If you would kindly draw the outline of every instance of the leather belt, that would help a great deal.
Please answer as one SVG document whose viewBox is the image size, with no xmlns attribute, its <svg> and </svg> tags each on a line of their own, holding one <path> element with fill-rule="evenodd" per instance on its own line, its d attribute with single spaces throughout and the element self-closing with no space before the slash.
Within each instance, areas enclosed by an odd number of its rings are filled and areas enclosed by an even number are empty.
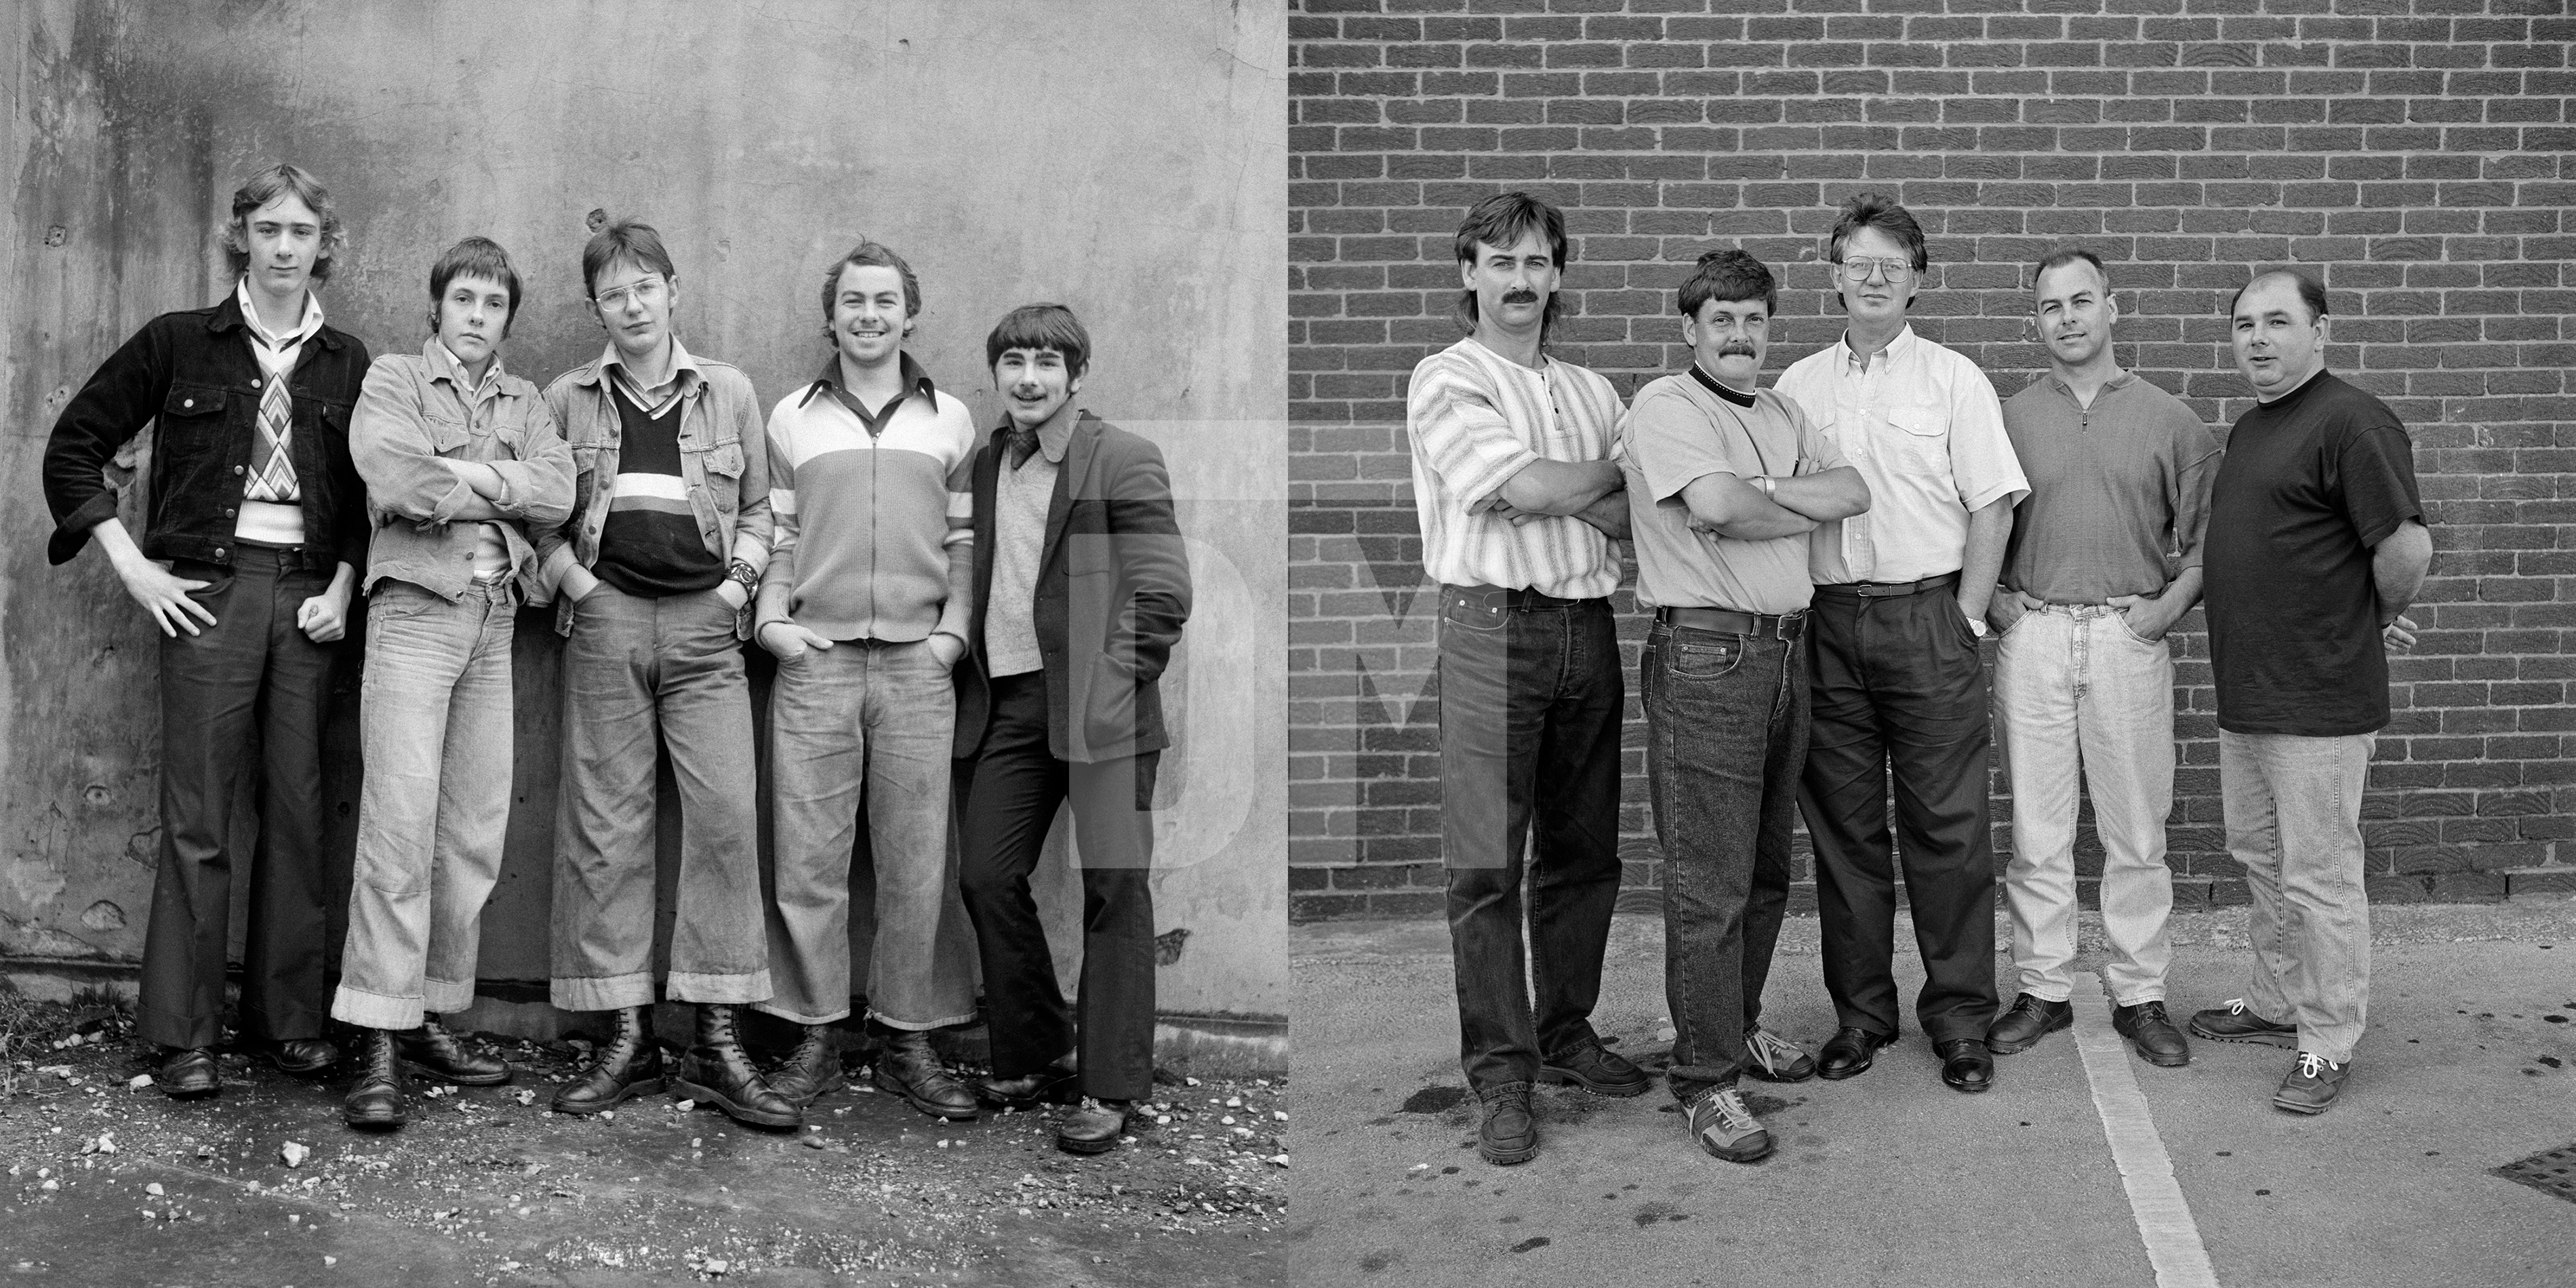
<svg viewBox="0 0 2576 1288">
<path fill-rule="evenodd" d="M 1905 583 L 1862 582 L 1815 586 L 1816 593 L 1831 594 L 1867 599 L 1901 597 L 1957 584 L 1960 574 L 1952 572 L 1933 577 Z"/>
<path fill-rule="evenodd" d="M 1782 615 L 1757 614 L 1734 610 L 1675 606 L 1658 608 L 1656 622 L 1672 627 L 1795 642 L 1802 637 L 1807 620 L 1806 611 Z"/>
<path fill-rule="evenodd" d="M 1470 606 L 1494 609 L 1570 608 L 1597 601 L 1585 599 L 1554 597 L 1525 588 L 1517 589 L 1478 585 L 1444 584 L 1440 589 L 1447 606 Z"/>
</svg>

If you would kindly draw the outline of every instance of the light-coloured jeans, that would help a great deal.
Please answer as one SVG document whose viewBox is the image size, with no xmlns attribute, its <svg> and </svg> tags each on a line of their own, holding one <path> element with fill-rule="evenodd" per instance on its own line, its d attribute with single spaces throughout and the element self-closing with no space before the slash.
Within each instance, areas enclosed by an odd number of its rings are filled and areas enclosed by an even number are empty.
<svg viewBox="0 0 2576 1288">
<path fill-rule="evenodd" d="M 2069 1000 L 2077 941 L 2077 888 L 2074 858 L 2080 772 L 2105 852 L 2099 894 L 2111 959 L 2104 973 L 2117 1006 L 2164 1000 L 2172 893 L 2166 835 L 2175 767 L 2172 660 L 2167 643 L 2138 639 L 2117 609 L 2093 605 L 2049 605 L 2019 619 L 2000 641 L 1995 677 L 2013 804 L 2013 851 L 2005 878 L 2019 991 L 2051 1001 Z"/>
<path fill-rule="evenodd" d="M 666 747 L 681 804 L 682 831 L 665 990 L 670 1001 L 747 1005 L 771 996 L 755 839 L 757 782 L 750 699 L 735 612 L 714 590 L 655 598 L 629 596 L 604 582 L 573 606 L 571 635 L 564 649 L 564 734 L 551 924 L 552 1004 L 568 1010 L 592 1011 L 652 1004 L 656 905 L 657 752 Z"/>
<path fill-rule="evenodd" d="M 781 663 L 771 697 L 771 780 L 774 892 L 766 913 L 775 995 L 755 1008 L 803 1024 L 825 1024 L 848 1015 L 851 977 L 849 918 L 857 822 L 864 790 L 874 894 L 867 1000 L 870 1017 L 895 1028 L 921 1030 L 971 1022 L 975 1015 L 973 946 L 948 845 L 955 699 L 952 680 L 927 643 L 852 640 Z"/>
<path fill-rule="evenodd" d="M 514 730 L 512 650 L 517 598 L 509 584 L 470 583 L 455 603 L 406 580 L 380 580 L 368 603 L 360 714 L 364 776 L 342 977 L 330 1010 L 334 1018 L 365 1027 L 400 1030 L 420 1026 L 425 1013 L 460 1012 L 472 1005 L 482 912 L 500 872 L 510 804 Z"/>
<path fill-rule="evenodd" d="M 2348 1061 L 2365 1025 L 2368 993 L 2370 930 L 2359 817 L 2375 733 L 2325 737 L 2243 734 L 2220 731 L 2220 770 L 2229 849 L 2246 871 L 2252 903 L 2249 929 L 2255 962 L 2244 1000 L 2253 1014 L 2276 1023 L 2296 1023 L 2300 1049 L 2339 1064 Z"/>
</svg>

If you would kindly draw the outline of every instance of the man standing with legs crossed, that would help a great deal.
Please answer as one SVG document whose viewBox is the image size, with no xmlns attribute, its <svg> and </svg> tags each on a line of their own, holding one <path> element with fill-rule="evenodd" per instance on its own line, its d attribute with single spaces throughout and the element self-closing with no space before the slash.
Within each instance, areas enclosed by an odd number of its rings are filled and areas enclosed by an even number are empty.
<svg viewBox="0 0 2576 1288">
<path fill-rule="evenodd" d="M 2051 369 L 2004 404 L 2004 422 L 2032 489 L 2017 510 L 2003 574 L 1988 613 L 2000 639 L 1995 679 L 2014 803 L 2014 852 L 2006 873 L 2019 997 L 1986 1034 L 1990 1051 L 2013 1055 L 2070 1024 L 2077 918 L 2074 850 L 2079 766 L 2105 852 L 2100 888 L 2114 1026 L 2151 1063 L 2172 1068 L 2189 1063 L 2188 1044 L 2164 1012 L 2172 880 L 2164 858 L 2174 770 L 2172 658 L 2164 636 L 2198 597 L 2207 493 L 2221 456 L 2218 442 L 2179 399 L 2116 364 L 2110 340 L 2119 315 L 2103 265 L 2091 252 L 2073 248 L 2047 256 L 2036 269 L 2034 313 Z M 2168 551 L 2178 552 L 2179 568 L 2168 577 Z"/>
<path fill-rule="evenodd" d="M 1648 729 L 1647 773 L 1664 870 L 1667 994 L 1676 1032 L 1668 1079 L 1694 1141 L 1716 1158 L 1749 1163 L 1770 1153 L 1775 1143 L 1735 1090 L 1740 1073 L 1793 1081 L 1814 1071 L 1805 1053 L 1759 1028 L 1758 1011 L 1789 890 L 1796 789 L 1807 737 L 1809 694 L 1803 640 L 1809 605 L 1808 536 L 1820 522 L 1847 518 L 1868 508 L 1867 485 L 1794 405 L 1775 392 L 1756 392 L 1777 287 L 1767 268 L 1741 249 L 1704 254 L 1677 296 L 1694 365 L 1641 389 L 1623 426 L 1620 450 L 1638 559 L 1638 603 L 1656 613 L 1639 672 Z"/>
<path fill-rule="evenodd" d="M 973 1119 L 978 1101 L 931 1049 L 929 1030 L 974 1020 L 973 971 L 961 923 L 943 915 L 958 880 L 949 859 L 951 747 L 956 706 L 950 670 L 964 652 L 973 567 L 969 472 L 976 434 L 965 404 L 939 391 L 903 346 L 921 306 L 918 279 L 899 254 L 865 240 L 826 271 L 821 302 L 835 355 L 814 382 L 778 402 L 768 421 L 774 539 L 759 598 L 757 638 L 780 662 L 771 702 L 774 887 L 767 923 L 777 994 L 755 1008 L 802 1026 L 800 1045 L 768 1078 L 779 1094 L 803 1106 L 846 1082 L 825 1027 L 850 1013 L 849 911 L 851 868 L 863 786 L 874 878 L 872 946 L 866 988 L 877 1085 L 933 1117 Z"/>
<path fill-rule="evenodd" d="M 2413 623 L 2402 615 L 2421 585 L 2432 555 L 2405 427 L 2383 402 L 2324 370 L 2328 304 L 2322 284 L 2300 272 L 2277 271 L 2257 275 L 2230 304 L 2234 352 L 2258 402 L 2237 421 L 2213 489 L 2206 550 L 2208 612 L 2220 731 L 2220 771 L 2229 848 L 2247 872 L 2254 965 L 2246 996 L 2194 1014 L 2190 1028 L 2204 1038 L 2295 1046 L 2299 1055 L 2273 1098 L 2277 1108 L 2303 1114 L 2323 1113 L 2339 1095 L 2367 1015 L 2370 934 L 2359 820 L 2370 754 L 2389 717 L 2387 646 L 2410 647 Z"/>
<path fill-rule="evenodd" d="M 1942 1062 L 1942 1081 L 1962 1093 L 1987 1090 L 1994 1070 L 1985 1037 L 1996 1010 L 1987 687 L 1978 645 L 2018 499 L 2027 491 L 1990 382 L 1965 356 L 1915 335 L 1906 318 L 1929 262 L 1922 229 L 1906 209 L 1882 196 L 1864 193 L 1844 203 L 1827 245 L 1848 325 L 1840 341 L 1792 365 L 1777 384 L 1862 473 L 1872 501 L 1869 513 L 1824 525 L 1809 545 L 1817 598 L 1808 634 L 1814 707 L 1800 802 L 1815 847 L 1826 980 L 1841 1026 L 1819 1054 L 1819 1073 L 1832 1080 L 1862 1073 L 1899 1029 L 1892 965 L 1895 903 L 1887 802 L 1891 769 L 1907 895 L 1927 978 L 1915 1011 Z"/>
<path fill-rule="evenodd" d="M 1440 583 L 1439 660 L 1443 849 L 1466 1082 L 1485 1107 L 1478 1147 L 1488 1162 L 1513 1165 L 1535 1157 L 1539 1144 L 1528 1095 L 1535 1080 L 1572 1081 L 1604 1094 L 1638 1096 L 1650 1085 L 1640 1068 L 1605 1049 L 1590 1024 L 1622 869 L 1618 858 L 1619 744 L 1624 691 L 1609 598 L 1621 572 L 1612 539 L 1628 536 L 1627 496 L 1612 454 L 1620 401 L 1607 379 L 1542 353 L 1547 327 L 1563 308 L 1558 292 L 1568 247 L 1559 210 L 1523 192 L 1493 195 L 1472 208 L 1453 241 L 1463 284 L 1459 315 L 1470 335 L 1418 364 L 1409 385 L 1408 434 L 1427 571 Z M 1528 951 L 1522 943 L 1524 845 L 1529 847 Z"/>
</svg>

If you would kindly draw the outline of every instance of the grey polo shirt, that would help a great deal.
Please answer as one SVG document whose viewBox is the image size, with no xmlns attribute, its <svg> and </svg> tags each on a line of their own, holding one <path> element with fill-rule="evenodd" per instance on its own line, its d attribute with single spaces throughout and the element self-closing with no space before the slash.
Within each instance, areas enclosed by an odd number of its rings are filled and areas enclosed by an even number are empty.
<svg viewBox="0 0 2576 1288">
<path fill-rule="evenodd" d="M 2003 422 L 2031 489 L 2018 506 L 2001 579 L 2003 585 L 2053 603 L 2098 604 L 2120 594 L 2158 595 L 2180 568 L 2199 566 L 2211 488 L 2222 456 L 2219 442 L 2181 400 L 2131 372 L 2124 372 L 2099 390 L 2088 409 L 2054 373 L 2044 374 L 2003 404 Z M 2174 575 L 2168 573 L 2168 553 L 2179 553 Z"/>
<path fill-rule="evenodd" d="M 1809 423 L 1798 406 L 1773 390 L 1759 391 L 1751 408 L 1738 407 L 1702 386 L 1687 373 L 1659 378 L 1639 391 L 1621 425 L 1617 455 L 1630 497 L 1631 530 L 1638 561 L 1637 600 L 1646 607 L 1703 607 L 1771 614 L 1795 612 L 1809 606 L 1813 587 L 1809 572 L 1809 533 L 1752 542 L 1692 529 L 1683 491 L 1690 483 L 1714 472 L 1745 478 L 1813 474 L 1847 464 L 1839 450 Z"/>
</svg>

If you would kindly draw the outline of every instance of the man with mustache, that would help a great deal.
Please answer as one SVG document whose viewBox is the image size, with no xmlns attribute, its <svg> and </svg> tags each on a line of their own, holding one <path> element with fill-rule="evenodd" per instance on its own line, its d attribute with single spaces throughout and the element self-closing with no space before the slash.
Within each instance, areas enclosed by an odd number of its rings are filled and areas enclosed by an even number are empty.
<svg viewBox="0 0 2576 1288">
<path fill-rule="evenodd" d="M 2359 817 L 2376 732 L 2389 721 L 2387 647 L 2411 647 L 2413 622 L 2404 615 L 2430 564 L 2432 550 L 2404 426 L 2382 401 L 2325 371 L 2328 301 L 2322 284 L 2302 272 L 2261 273 L 2239 291 L 2230 308 L 2235 355 L 2257 401 L 2235 424 L 2213 488 L 2206 542 L 2206 595 L 2218 711 L 2220 775 L 2230 851 L 2246 869 L 2254 966 L 2245 996 L 2192 1016 L 2191 1031 L 2204 1038 L 2295 1047 L 2298 1055 L 2272 1102 L 2289 1113 L 2322 1114 L 2339 1096 L 2367 1016 L 2370 930 Z"/>
<path fill-rule="evenodd" d="M 948 843 L 954 703 L 951 669 L 963 654 L 973 562 L 968 468 L 977 437 L 966 405 L 940 390 L 904 347 L 922 305 L 918 278 L 901 255 L 871 239 L 847 252 L 823 275 L 822 310 L 834 353 L 817 378 L 773 407 L 767 425 L 774 538 L 758 601 L 755 639 L 780 661 L 770 706 L 774 891 L 767 914 L 776 993 L 755 1008 L 800 1026 L 800 1045 L 768 1078 L 780 1095 L 803 1106 L 846 1082 L 828 1027 L 850 1014 L 849 891 L 863 789 L 873 878 L 873 929 L 866 982 L 867 1028 L 879 1047 L 874 1082 L 929 1116 L 973 1119 L 978 1102 L 929 1045 L 929 1031 L 974 1020 L 973 977 Z"/>
<path fill-rule="evenodd" d="M 1745 251 L 1708 252 L 1676 294 L 1693 365 L 1640 389 L 1622 426 L 1620 451 L 1638 560 L 1637 602 L 1655 611 L 1641 666 L 1652 808 L 1663 858 L 1667 995 L 1676 1035 L 1667 1077 L 1693 1139 L 1712 1157 L 1750 1163 L 1770 1153 L 1775 1142 L 1737 1092 L 1739 1074 L 1792 1082 L 1814 1073 L 1807 1053 L 1759 1027 L 1760 1001 L 1789 892 L 1796 789 L 1807 737 L 1809 698 L 1804 638 L 1813 586 L 1808 575 L 1809 533 L 1869 508 L 1867 485 L 1791 401 L 1756 387 L 1777 292 L 1771 272 Z"/>
<path fill-rule="evenodd" d="M 1810 571 L 1819 588 L 1808 632 L 1814 707 L 1800 802 L 1815 848 L 1827 986 L 1841 1025 L 1819 1054 L 1819 1073 L 1832 1080 L 1862 1073 L 1899 1029 L 1892 965 L 1895 901 L 1887 802 L 1893 770 L 1897 836 L 1916 936 L 1928 975 L 1915 1012 L 1941 1059 L 1943 1082 L 1962 1093 L 1986 1091 L 1994 1071 L 1985 1036 L 1996 1011 L 1986 681 L 1978 647 L 2017 502 L 2027 491 L 1990 382 L 1967 357 L 1917 336 L 1906 317 L 1929 263 L 1926 242 L 1912 214 L 1886 196 L 1861 194 L 1844 203 L 1825 245 L 1848 324 L 1839 342 L 1792 365 L 1777 383 L 1862 474 L 1872 499 L 1869 513 L 1823 524 L 1810 544 Z"/>
<path fill-rule="evenodd" d="M 163 1047 L 155 1085 L 174 1099 L 213 1095 L 221 1089 L 213 1048 L 222 1035 L 231 883 L 237 870 L 249 879 L 252 898 L 239 1011 L 241 1033 L 285 1072 L 320 1073 L 340 1058 L 321 1031 L 332 996 L 326 981 L 328 862 L 323 834 L 321 745 L 335 649 L 368 540 L 364 490 L 347 447 L 350 415 L 371 365 L 365 345 L 327 324 L 314 293 L 347 253 L 347 237 L 325 188 L 303 169 L 282 163 L 256 173 L 234 193 L 221 238 L 236 282 L 215 305 L 155 317 L 106 360 L 64 408 L 43 455 L 44 494 L 57 525 L 46 558 L 67 563 L 94 539 L 128 594 L 160 630 L 160 844 L 136 1015 L 137 1033 Z M 141 541 L 129 534 L 104 469 L 148 422 L 154 429 Z M 233 804 L 254 783 L 259 803 L 256 852 L 239 854 Z"/>
<path fill-rule="evenodd" d="M 1533 1081 L 1572 1082 L 1609 1095 L 1641 1095 L 1650 1084 L 1638 1066 L 1606 1050 L 1590 1024 L 1622 871 L 1618 856 L 1619 744 L 1624 688 L 1608 599 L 1621 573 L 1612 540 L 1628 536 L 1627 504 L 1612 446 L 1620 403 L 1607 379 L 1542 352 L 1548 330 L 1563 308 L 1558 291 L 1568 251 L 1561 212 L 1528 194 L 1509 191 L 1478 202 L 1455 235 L 1465 339 L 1421 361 L 1410 379 L 1407 427 L 1426 569 L 1440 584 L 1439 666 L 1443 849 L 1465 1077 L 1484 1107 L 1479 1150 L 1492 1164 L 1524 1163 L 1539 1149 L 1528 1100 Z M 1527 956 L 1522 940 L 1524 844 L 1530 861 Z"/>
<path fill-rule="evenodd" d="M 2020 993 L 1986 1035 L 1991 1052 L 2017 1054 L 2070 1023 L 2077 906 L 2074 855 L 2079 766 L 2105 852 L 2100 888 L 2114 1026 L 2149 1063 L 2173 1068 L 2189 1062 L 2188 1044 L 2164 1011 L 2172 880 L 2164 858 L 2174 770 L 2172 658 L 2164 636 L 2198 597 L 2208 490 L 2221 458 L 2217 440 L 2178 398 L 2118 366 L 2109 341 L 2120 315 L 2102 261 L 2087 249 L 2065 249 L 2043 258 L 2033 275 L 2034 313 L 2051 369 L 2003 405 L 2004 423 L 2032 487 L 2017 509 L 2002 577 L 1987 611 L 2000 640 L 1994 677 L 2014 802 L 2014 849 L 2006 880 Z"/>
</svg>

